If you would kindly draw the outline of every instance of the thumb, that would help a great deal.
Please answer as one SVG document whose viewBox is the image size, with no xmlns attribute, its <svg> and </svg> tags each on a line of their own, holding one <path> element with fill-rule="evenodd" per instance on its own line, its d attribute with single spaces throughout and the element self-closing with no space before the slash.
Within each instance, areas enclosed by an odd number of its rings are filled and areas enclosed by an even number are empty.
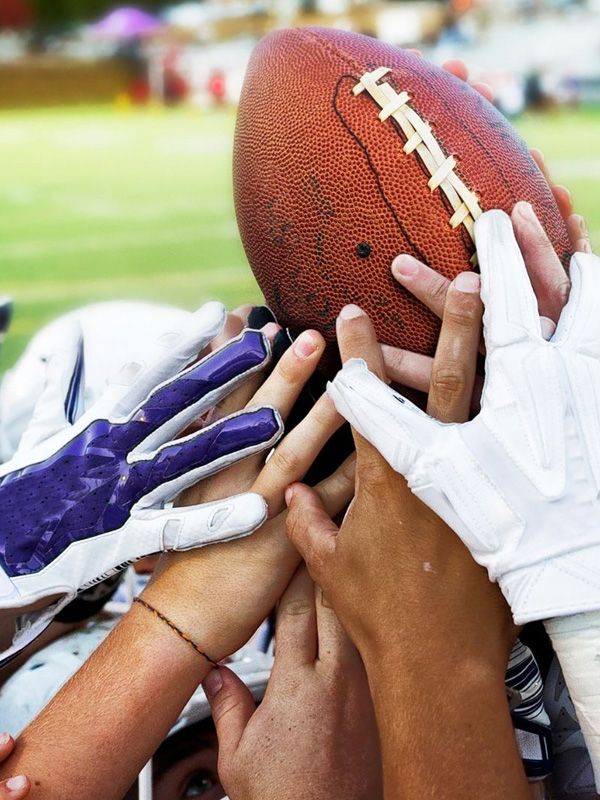
<svg viewBox="0 0 600 800">
<path fill-rule="evenodd" d="M 234 757 L 245 730 L 256 709 L 256 705 L 250 691 L 239 677 L 231 670 L 223 666 L 219 666 L 211 671 L 206 677 L 202 684 L 210 706 L 218 738 L 219 752 L 219 772 L 227 775 L 228 768 Z"/>
<path fill-rule="evenodd" d="M 31 788 L 31 784 L 28 778 L 22 775 L 17 775 L 19 776 L 12 777 L 5 781 L 0 782 L 0 800 L 20 800 L 28 795 Z"/>
<path fill-rule="evenodd" d="M 323 502 L 315 490 L 303 484 L 294 484 L 286 490 L 286 502 L 288 506 L 288 513 L 286 523 L 288 536 L 305 561 L 315 582 L 326 589 L 328 581 L 327 559 L 335 550 L 336 538 L 339 530 L 324 508 Z"/>
</svg>

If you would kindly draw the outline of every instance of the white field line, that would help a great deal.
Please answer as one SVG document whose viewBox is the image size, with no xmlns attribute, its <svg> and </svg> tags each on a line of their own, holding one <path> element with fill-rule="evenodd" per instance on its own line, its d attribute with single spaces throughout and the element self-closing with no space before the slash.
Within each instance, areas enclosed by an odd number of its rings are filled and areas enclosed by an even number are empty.
<svg viewBox="0 0 600 800">
<path fill-rule="evenodd" d="M 99 234 L 42 240 L 22 241 L 0 244 L 0 261 L 15 260 L 28 260 L 34 258 L 43 258 L 49 255 L 61 255 L 78 253 L 85 256 L 85 251 L 106 252 L 116 250 L 120 252 L 133 249 L 145 248 L 149 245 L 174 245 L 209 239 L 233 239 L 238 236 L 237 227 L 233 221 L 223 223 L 199 223 L 195 225 L 177 228 L 157 229 L 132 232 L 104 233 Z"/>
</svg>

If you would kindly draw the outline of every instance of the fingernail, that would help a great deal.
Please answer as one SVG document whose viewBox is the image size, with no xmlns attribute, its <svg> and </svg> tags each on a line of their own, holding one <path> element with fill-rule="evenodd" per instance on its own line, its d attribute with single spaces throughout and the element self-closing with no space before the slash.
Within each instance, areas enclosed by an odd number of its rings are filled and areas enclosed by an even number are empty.
<svg viewBox="0 0 600 800">
<path fill-rule="evenodd" d="M 318 350 L 319 342 L 311 331 L 305 331 L 295 340 L 292 349 L 296 356 L 301 359 L 309 358 Z"/>
<path fill-rule="evenodd" d="M 531 154 L 536 153 L 541 160 L 545 162 L 545 157 L 544 152 L 540 149 L 536 147 L 537 148 L 531 148 L 530 152 L 533 153 Z"/>
<path fill-rule="evenodd" d="M 392 273 L 399 281 L 403 278 L 414 276 L 418 270 L 419 266 L 418 261 L 411 256 L 406 254 L 397 257 L 392 264 Z"/>
<path fill-rule="evenodd" d="M 290 486 L 286 489 L 285 494 L 285 502 L 288 507 L 291 503 L 294 496 L 295 492 L 294 486 Z"/>
<path fill-rule="evenodd" d="M 544 316 L 540 316 L 541 329 L 541 333 L 543 338 L 548 342 L 552 337 L 556 329 L 556 325 L 553 320 Z"/>
<path fill-rule="evenodd" d="M 18 775 L 20 776 L 15 776 L 8 779 L 5 784 L 7 789 L 12 792 L 20 791 L 27 787 L 28 783 L 27 777 L 23 775 Z"/>
<path fill-rule="evenodd" d="M 524 201 L 520 201 L 515 205 L 514 210 L 521 218 L 523 220 L 528 223 L 533 223 L 539 226 L 539 222 L 536 215 L 532 205 L 528 202 Z"/>
<path fill-rule="evenodd" d="M 272 342 L 277 334 L 281 329 L 279 325 L 273 322 L 269 322 L 261 329 L 263 334 Z"/>
<path fill-rule="evenodd" d="M 213 699 L 221 690 L 223 686 L 223 681 L 221 673 L 219 669 L 215 668 L 207 675 L 202 684 L 205 692 L 209 700 Z"/>
<path fill-rule="evenodd" d="M 340 312 L 339 317 L 344 320 L 349 320 L 357 318 L 364 315 L 364 311 L 358 306 L 354 304 L 349 304 L 344 306 Z"/>
<path fill-rule="evenodd" d="M 6 732 L 2 732 L 1 734 L 0 732 L 0 747 L 4 747 L 5 746 L 9 743 L 10 739 L 10 735 Z"/>
<path fill-rule="evenodd" d="M 572 218 L 575 222 L 579 231 L 581 238 L 587 238 L 589 234 L 588 235 L 588 230 L 586 222 L 584 216 L 577 214 L 573 214 Z"/>
<path fill-rule="evenodd" d="M 454 287 L 459 291 L 465 293 L 478 293 L 480 290 L 480 276 L 473 272 L 466 271 L 459 274 L 454 280 Z"/>
<path fill-rule="evenodd" d="M 563 185 L 557 185 L 555 188 L 565 192 L 568 195 L 569 199 L 572 199 L 572 194 L 571 190 L 567 187 Z"/>
<path fill-rule="evenodd" d="M 577 242 L 577 246 L 576 250 L 583 253 L 592 254 L 592 248 L 588 238 L 581 239 Z"/>
</svg>

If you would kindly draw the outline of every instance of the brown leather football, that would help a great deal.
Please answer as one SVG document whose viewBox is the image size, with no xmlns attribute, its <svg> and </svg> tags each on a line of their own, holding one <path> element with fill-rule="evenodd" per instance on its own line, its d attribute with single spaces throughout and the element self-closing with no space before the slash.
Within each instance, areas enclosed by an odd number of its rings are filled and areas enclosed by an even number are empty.
<svg viewBox="0 0 600 800">
<path fill-rule="evenodd" d="M 531 202 L 565 266 L 570 256 L 568 235 L 552 193 L 521 138 L 499 112 L 467 84 L 417 56 L 365 36 L 331 29 L 310 28 L 278 31 L 262 40 L 254 51 L 246 76 L 238 116 L 234 153 L 234 182 L 237 219 L 247 256 L 267 302 L 281 323 L 294 333 L 312 326 L 333 341 L 336 316 L 346 303 L 357 303 L 371 316 L 381 341 L 431 355 L 434 350 L 440 325 L 431 313 L 393 280 L 389 267 L 396 254 L 410 253 L 450 278 L 476 264 L 473 236 L 474 219 L 486 209 L 500 208 L 510 212 L 519 199 Z"/>
</svg>

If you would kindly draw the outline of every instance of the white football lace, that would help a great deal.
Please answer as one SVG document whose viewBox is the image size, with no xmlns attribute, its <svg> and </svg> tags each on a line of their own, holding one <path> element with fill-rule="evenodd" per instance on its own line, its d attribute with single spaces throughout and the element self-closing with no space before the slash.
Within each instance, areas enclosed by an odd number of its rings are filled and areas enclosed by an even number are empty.
<svg viewBox="0 0 600 800">
<path fill-rule="evenodd" d="M 474 242 L 474 222 L 483 212 L 476 194 L 467 188 L 455 171 L 456 161 L 453 155 L 446 155 L 435 138 L 430 127 L 409 104 L 410 95 L 404 91 L 397 93 L 388 82 L 378 82 L 392 70 L 386 67 L 379 67 L 373 71 L 365 73 L 353 90 L 355 97 L 366 90 L 382 109 L 378 117 L 383 123 L 390 118 L 395 120 L 406 138 L 403 149 L 405 154 L 417 153 L 430 175 L 428 186 L 432 192 L 439 188 L 447 198 L 454 212 L 448 221 L 453 229 L 463 224 Z"/>
</svg>

